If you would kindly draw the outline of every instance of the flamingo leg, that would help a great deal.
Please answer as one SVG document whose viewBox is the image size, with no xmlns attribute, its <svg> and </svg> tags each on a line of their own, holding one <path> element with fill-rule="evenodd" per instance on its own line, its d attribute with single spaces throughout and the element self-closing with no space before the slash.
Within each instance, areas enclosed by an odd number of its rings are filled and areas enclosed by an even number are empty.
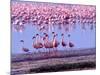
<svg viewBox="0 0 100 75">
<path fill-rule="evenodd" d="M 55 56 L 58 56 L 58 53 L 57 55 L 58 51 L 56 47 L 55 50 Z"/>
</svg>

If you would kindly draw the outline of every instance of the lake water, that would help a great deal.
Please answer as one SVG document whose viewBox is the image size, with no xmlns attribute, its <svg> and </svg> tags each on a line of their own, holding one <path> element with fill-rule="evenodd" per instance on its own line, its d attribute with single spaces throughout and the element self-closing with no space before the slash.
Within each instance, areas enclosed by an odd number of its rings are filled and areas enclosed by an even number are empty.
<svg viewBox="0 0 100 75">
<path fill-rule="evenodd" d="M 44 34 L 42 34 L 35 28 L 37 27 L 35 27 L 31 25 L 26 25 L 25 29 L 22 33 L 20 32 L 16 32 L 12 30 L 11 34 L 12 32 L 11 39 L 12 43 L 11 47 L 12 45 L 11 50 L 12 54 L 20 53 L 24 53 L 22 50 L 22 46 L 23 46 L 30 49 L 30 52 L 33 52 L 37 50 L 32 47 L 33 40 L 32 39 L 33 35 L 37 34 L 35 33 L 39 33 L 42 35 Z M 95 48 L 96 47 L 95 44 L 95 34 L 96 36 L 95 31 L 95 27 L 92 31 L 90 28 L 91 27 L 86 27 L 86 31 L 85 29 L 84 31 L 78 23 L 75 29 L 74 29 L 70 32 L 71 36 L 68 40 L 68 37 L 65 36 L 66 41 L 69 40 L 73 41 L 75 45 L 76 46 L 72 49 L 88 48 Z M 60 40 L 62 39 L 61 34 L 61 30 L 60 30 L 56 28 L 55 27 L 55 31 L 58 35 L 57 40 L 61 41 Z M 65 48 L 60 45 L 59 44 L 58 50 L 65 50 Z M 24 39 L 22 40 L 24 40 L 24 46 L 20 41 L 20 40 Z M 49 33 L 50 39 L 51 37 L 51 33 Z M 66 35 L 68 34 L 66 33 L 65 33 Z"/>
</svg>

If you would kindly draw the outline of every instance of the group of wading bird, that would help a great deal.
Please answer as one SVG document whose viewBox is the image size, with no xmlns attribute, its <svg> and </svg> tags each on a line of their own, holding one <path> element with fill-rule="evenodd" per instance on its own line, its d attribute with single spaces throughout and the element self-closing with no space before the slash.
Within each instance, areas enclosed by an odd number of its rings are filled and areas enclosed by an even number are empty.
<svg viewBox="0 0 100 75">
<path fill-rule="evenodd" d="M 85 28 L 88 24 L 88 26 L 91 26 L 91 30 L 93 29 L 94 25 L 96 22 L 96 8 L 95 6 L 83 5 L 76 5 L 72 4 L 74 5 L 65 4 L 67 5 L 63 4 L 59 4 L 47 3 L 40 2 L 42 3 L 34 2 L 21 2 L 13 1 L 11 7 L 11 20 L 12 28 L 16 31 L 22 32 L 25 28 L 26 24 L 32 23 L 32 25 L 37 26 L 40 28 L 42 26 L 46 26 L 44 27 L 52 25 L 53 26 L 59 26 L 59 30 L 61 27 L 62 26 L 64 26 L 63 30 L 68 31 L 75 28 L 76 27 L 76 23 L 81 23 L 78 25 L 81 25 L 82 29 L 87 29 Z M 46 30 L 47 30 L 49 29 L 43 28 Z"/>
<path fill-rule="evenodd" d="M 52 32 L 53 37 L 52 40 L 49 39 L 49 35 L 47 33 L 43 33 L 44 37 L 42 37 L 38 34 L 37 34 L 31 38 L 34 40 L 32 46 L 34 48 L 37 50 L 39 51 L 37 52 L 42 52 L 39 50 L 43 49 L 41 50 L 47 50 L 44 52 L 48 52 L 49 50 L 49 52 L 53 50 L 53 51 L 57 51 L 59 49 L 57 49 L 60 44 L 65 48 L 66 48 L 67 51 L 67 48 L 73 48 L 75 46 L 73 42 L 69 41 L 66 41 L 64 37 L 64 36 L 63 32 L 61 35 L 62 37 L 60 42 L 59 40 L 58 42 L 57 37 L 59 35 L 54 32 Z M 28 48 L 22 47 L 22 50 L 25 52 L 29 52 L 30 50 Z M 24 40 L 20 40 L 20 43 L 21 41 L 24 45 Z M 70 34 L 68 34 L 68 37 L 70 37 Z"/>
</svg>

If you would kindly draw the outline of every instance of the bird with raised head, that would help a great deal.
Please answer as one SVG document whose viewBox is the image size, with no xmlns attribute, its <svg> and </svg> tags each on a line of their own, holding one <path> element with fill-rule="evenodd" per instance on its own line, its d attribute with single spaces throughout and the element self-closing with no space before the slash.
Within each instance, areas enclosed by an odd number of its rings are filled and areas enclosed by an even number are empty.
<svg viewBox="0 0 100 75">
<path fill-rule="evenodd" d="M 62 35 L 61 44 L 61 45 L 66 48 L 67 47 L 67 43 L 64 39 L 64 34 L 62 32 L 61 37 Z"/>
<path fill-rule="evenodd" d="M 50 49 L 54 48 L 53 47 L 52 41 L 49 40 L 49 38 L 48 34 L 44 33 L 45 35 L 44 39 L 43 37 L 44 42 L 44 46 L 47 50 L 48 48 L 50 53 Z"/>
<path fill-rule="evenodd" d="M 35 49 L 39 49 L 43 48 L 43 46 L 42 41 L 41 43 L 39 39 L 38 41 L 39 34 L 36 34 L 36 38 L 35 35 L 32 39 L 34 40 L 33 45 L 33 46 Z M 39 50 L 39 52 L 40 52 L 40 51 Z"/>
<path fill-rule="evenodd" d="M 74 44 L 70 41 L 69 40 L 68 44 L 70 48 L 74 47 Z M 72 37 L 70 36 L 72 35 L 68 34 L 68 38 Z"/>
</svg>

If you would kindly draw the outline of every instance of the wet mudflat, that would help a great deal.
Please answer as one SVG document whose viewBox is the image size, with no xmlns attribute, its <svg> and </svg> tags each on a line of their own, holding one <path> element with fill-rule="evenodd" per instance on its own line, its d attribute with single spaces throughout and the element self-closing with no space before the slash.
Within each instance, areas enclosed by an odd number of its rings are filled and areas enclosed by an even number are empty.
<svg viewBox="0 0 100 75">
<path fill-rule="evenodd" d="M 95 49 L 88 49 L 84 50 L 80 50 L 64 51 L 59 51 L 57 54 L 59 55 L 55 56 L 54 55 L 50 56 L 48 54 L 47 58 L 45 55 L 43 58 L 43 54 L 38 55 L 36 54 L 34 58 L 33 56 L 34 54 L 32 53 L 28 54 L 21 54 L 18 56 L 15 55 L 16 56 L 13 55 L 11 67 L 12 69 L 11 71 L 12 75 L 19 74 L 35 73 L 50 72 L 65 71 L 78 70 L 82 70 L 95 69 L 96 65 L 96 58 Z M 26 55 L 26 57 L 24 57 L 20 59 L 18 58 L 21 57 L 24 55 L 24 56 Z M 41 55 L 41 59 L 40 57 Z M 16 59 L 14 58 L 17 57 L 16 58 Z"/>
</svg>

